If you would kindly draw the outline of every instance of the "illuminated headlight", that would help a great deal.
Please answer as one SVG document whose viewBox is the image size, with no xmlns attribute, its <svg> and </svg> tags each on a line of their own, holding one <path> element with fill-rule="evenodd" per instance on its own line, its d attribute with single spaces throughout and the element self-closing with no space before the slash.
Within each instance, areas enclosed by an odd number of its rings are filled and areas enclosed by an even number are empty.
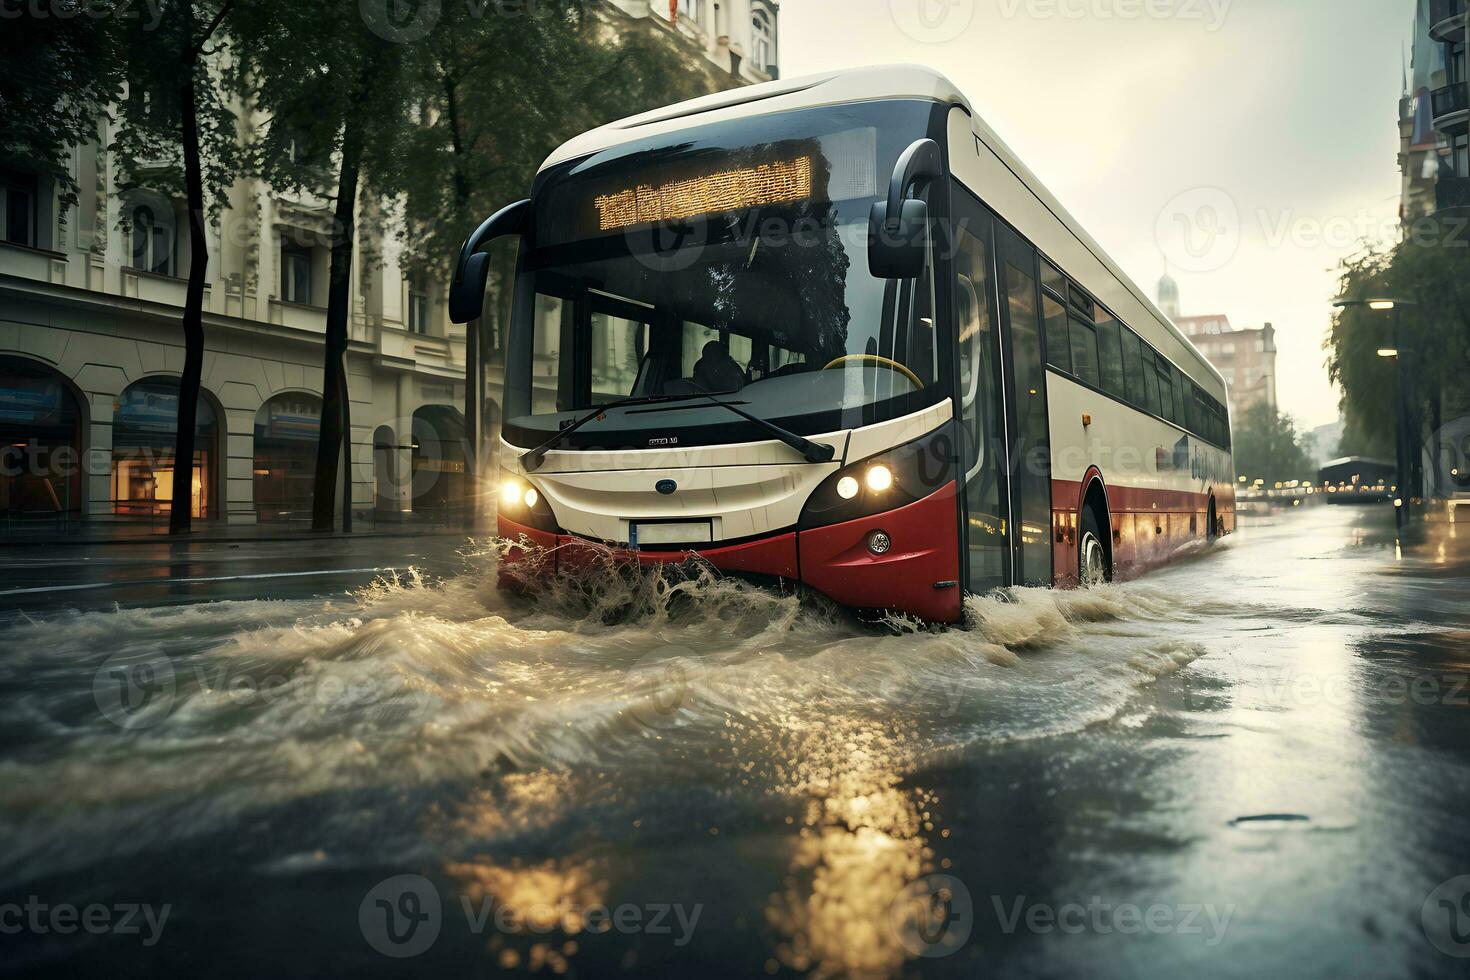
<svg viewBox="0 0 1470 980">
<path fill-rule="evenodd" d="M 537 491 L 533 488 L 527 488 L 524 494 L 524 502 L 527 508 L 534 508 L 539 498 Z"/>
<path fill-rule="evenodd" d="M 521 503 L 523 492 L 523 485 L 518 481 L 511 478 L 507 478 L 502 480 L 501 489 L 501 499 L 503 504 L 508 507 L 513 507 Z"/>
<path fill-rule="evenodd" d="M 838 495 L 842 498 L 848 500 L 852 499 L 859 493 L 860 487 L 858 481 L 854 478 L 850 476 L 844 476 L 837 483 L 836 488 Z"/>
<path fill-rule="evenodd" d="M 893 476 L 891 471 L 886 465 L 876 464 L 868 468 L 865 478 L 868 488 L 875 492 L 882 492 L 888 490 L 893 485 Z"/>
</svg>

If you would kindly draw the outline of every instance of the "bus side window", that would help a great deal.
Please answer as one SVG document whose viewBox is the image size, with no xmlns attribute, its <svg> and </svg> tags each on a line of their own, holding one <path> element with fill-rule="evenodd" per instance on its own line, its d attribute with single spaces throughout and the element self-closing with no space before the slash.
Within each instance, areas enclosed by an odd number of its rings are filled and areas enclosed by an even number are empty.
<svg viewBox="0 0 1470 980">
<path fill-rule="evenodd" d="M 1179 368 L 1176 365 L 1173 369 L 1174 384 L 1175 420 L 1179 425 L 1187 428 L 1187 420 L 1188 384 Z"/>
<path fill-rule="evenodd" d="M 1157 373 L 1154 361 L 1154 353 L 1151 348 L 1144 346 L 1142 350 L 1142 365 L 1144 400 L 1143 409 L 1155 415 L 1161 415 Z"/>
<path fill-rule="evenodd" d="M 1146 407 L 1141 340 L 1131 329 L 1123 328 L 1122 340 L 1127 397 L 1132 404 L 1141 408 Z"/>
<path fill-rule="evenodd" d="M 1160 408 L 1158 414 L 1171 421 L 1175 421 L 1171 374 L 1169 362 L 1160 355 L 1156 355 L 1157 370 L 1160 395 Z"/>
<path fill-rule="evenodd" d="M 1078 379 L 1094 387 L 1099 387 L 1100 381 L 1098 343 L 1093 326 L 1073 315 L 1069 326 L 1072 348 L 1072 357 L 1074 373 Z"/>
<path fill-rule="evenodd" d="M 1067 323 L 1068 318 L 1064 307 L 1059 301 L 1044 292 L 1043 297 L 1043 311 L 1048 362 L 1068 374 L 1072 373 L 1072 355 Z"/>
<path fill-rule="evenodd" d="M 1100 322 L 1096 327 L 1101 367 L 1102 390 L 1120 399 L 1125 397 L 1124 373 L 1120 335 L 1120 325 L 1116 319 L 1100 310 Z"/>
</svg>

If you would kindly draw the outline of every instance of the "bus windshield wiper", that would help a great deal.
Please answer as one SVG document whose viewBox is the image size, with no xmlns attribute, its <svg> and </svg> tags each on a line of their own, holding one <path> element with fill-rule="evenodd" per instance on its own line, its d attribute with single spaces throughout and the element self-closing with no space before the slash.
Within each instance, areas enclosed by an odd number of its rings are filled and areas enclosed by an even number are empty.
<svg viewBox="0 0 1470 980">
<path fill-rule="evenodd" d="M 831 446 L 816 443 L 757 416 L 753 415 L 730 403 L 722 401 L 713 394 L 689 382 L 698 394 L 710 402 L 724 408 L 765 429 L 782 442 L 799 452 L 810 463 L 827 463 L 835 457 L 835 451 Z"/>
<path fill-rule="evenodd" d="M 695 390 L 695 396 L 683 395 L 643 396 L 617 400 L 595 408 L 560 430 L 550 438 L 522 455 L 519 460 L 528 472 L 533 472 L 541 465 L 547 452 L 556 446 L 560 441 L 585 425 L 604 416 L 607 411 L 618 408 L 698 397 L 726 409 L 763 428 L 779 440 L 797 451 L 809 463 L 824 463 L 834 458 L 835 450 L 830 446 L 816 443 L 757 416 L 751 414 L 730 403 L 722 401 L 713 394 L 687 381 Z"/>
<path fill-rule="evenodd" d="M 596 407 L 559 430 L 550 438 L 520 456 L 519 459 L 528 472 L 539 468 L 547 452 L 554 447 L 563 439 L 587 424 L 604 416 L 606 412 L 613 409 L 683 399 L 688 399 L 688 395 L 656 395 L 631 397 L 612 401 Z"/>
</svg>

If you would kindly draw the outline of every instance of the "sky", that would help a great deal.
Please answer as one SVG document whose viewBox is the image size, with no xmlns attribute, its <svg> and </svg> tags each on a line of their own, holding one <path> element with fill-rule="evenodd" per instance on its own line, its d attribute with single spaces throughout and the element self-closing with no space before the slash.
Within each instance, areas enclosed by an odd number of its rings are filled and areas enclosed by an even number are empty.
<svg viewBox="0 0 1470 980">
<path fill-rule="evenodd" d="M 1399 193 L 1397 111 L 1415 0 L 784 0 L 779 18 L 782 77 L 864 65 L 906 62 L 930 65 L 952 78 L 982 116 L 1151 298 L 1166 266 L 1179 284 L 1184 315 L 1225 314 L 1237 328 L 1271 322 L 1278 332 L 1278 403 L 1306 430 L 1338 419 L 1338 393 L 1328 380 L 1322 341 L 1329 326 L 1340 258 L 1395 236 Z"/>
</svg>

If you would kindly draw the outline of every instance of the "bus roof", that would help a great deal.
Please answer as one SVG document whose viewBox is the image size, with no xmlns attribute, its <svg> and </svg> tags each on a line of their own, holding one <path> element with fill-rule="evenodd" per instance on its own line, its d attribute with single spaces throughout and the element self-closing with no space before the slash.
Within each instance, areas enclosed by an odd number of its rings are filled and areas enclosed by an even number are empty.
<svg viewBox="0 0 1470 980">
<path fill-rule="evenodd" d="M 970 103 L 949 79 L 935 70 L 916 65 L 892 65 L 836 71 L 738 88 L 667 106 L 612 122 L 574 137 L 551 154 L 542 165 L 543 169 L 632 141 L 679 130 L 686 127 L 796 109 L 867 100 L 905 98 L 926 99 L 959 106 L 970 112 Z"/>
<path fill-rule="evenodd" d="M 543 162 L 541 170 L 635 141 L 674 132 L 689 127 L 796 109 L 880 99 L 924 99 L 958 107 L 970 116 L 975 133 L 1054 217 L 1094 257 L 1173 339 L 1177 340 L 1214 384 L 1212 393 L 1224 404 L 1227 398 L 1224 378 L 1184 334 L 1118 266 L 984 120 L 975 113 L 969 100 L 945 74 L 923 65 L 901 64 L 834 71 L 738 88 L 655 109 L 601 126 L 568 140 Z"/>
</svg>

